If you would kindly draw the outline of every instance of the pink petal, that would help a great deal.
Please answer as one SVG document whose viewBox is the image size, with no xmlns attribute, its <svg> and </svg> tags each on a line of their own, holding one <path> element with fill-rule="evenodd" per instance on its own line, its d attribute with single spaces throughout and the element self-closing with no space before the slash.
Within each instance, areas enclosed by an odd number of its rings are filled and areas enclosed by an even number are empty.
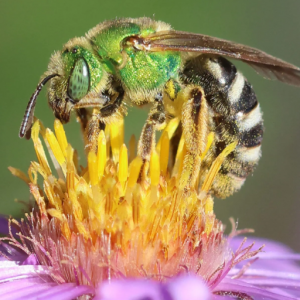
<svg viewBox="0 0 300 300">
<path fill-rule="evenodd" d="M 215 293 L 226 292 L 234 292 L 243 293 L 249 296 L 253 296 L 255 300 L 294 300 L 298 299 L 298 298 L 291 296 L 287 296 L 282 293 L 277 291 L 276 293 L 269 291 L 268 290 L 264 288 L 260 288 L 254 285 L 251 285 L 246 283 L 241 280 L 231 279 L 225 279 L 215 288 L 213 292 Z"/>
<path fill-rule="evenodd" d="M 290 248 L 283 244 L 270 240 L 252 237 L 248 238 L 244 246 L 246 247 L 254 242 L 258 247 L 265 244 L 265 247 L 261 253 L 257 254 L 258 260 L 254 263 L 250 269 L 254 268 L 259 269 L 263 269 L 272 271 L 291 272 L 300 274 L 300 268 L 296 261 L 300 261 L 300 255 L 291 250 Z M 233 252 L 238 248 L 244 238 L 236 237 L 230 240 L 230 242 Z M 243 263 L 238 265 L 240 268 Z"/>
<path fill-rule="evenodd" d="M 211 299 L 212 295 L 208 287 L 203 280 L 198 277 L 192 275 L 190 276 L 181 276 L 173 279 L 166 283 L 166 288 L 171 296 L 171 299 L 176 300 L 197 300 L 201 299 L 202 300 L 206 300 Z"/>
<path fill-rule="evenodd" d="M 114 280 L 109 282 L 107 281 L 101 284 L 96 294 L 97 295 L 94 300 L 140 300 L 144 299 L 155 300 L 165 300 L 161 296 L 160 286 L 159 283 L 149 280 L 126 279 L 128 280 Z"/>
</svg>

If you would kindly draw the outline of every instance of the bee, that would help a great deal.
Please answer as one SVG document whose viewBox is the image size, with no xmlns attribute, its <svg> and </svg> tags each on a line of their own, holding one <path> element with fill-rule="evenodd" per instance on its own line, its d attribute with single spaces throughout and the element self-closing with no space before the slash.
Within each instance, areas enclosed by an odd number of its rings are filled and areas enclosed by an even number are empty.
<svg viewBox="0 0 300 300">
<path fill-rule="evenodd" d="M 212 194 L 222 198 L 229 196 L 240 188 L 248 175 L 252 173 L 261 155 L 261 146 L 264 128 L 261 110 L 252 86 L 227 58 L 245 62 L 266 78 L 273 78 L 296 86 L 300 86 L 300 69 L 290 64 L 256 49 L 233 42 L 209 36 L 173 30 L 168 24 L 148 18 L 126 19 L 102 22 L 92 29 L 83 37 L 72 39 L 64 45 L 63 50 L 53 54 L 47 70 L 29 101 L 21 127 L 19 135 L 29 137 L 37 97 L 44 85 L 49 81 L 48 102 L 56 117 L 64 123 L 69 122 L 71 110 L 76 112 L 90 132 L 95 132 L 105 124 L 115 121 L 117 117 L 125 113 L 127 103 L 139 106 L 150 104 L 151 108 L 138 142 L 138 154 L 146 161 L 150 159 L 150 154 L 155 146 L 155 133 L 166 125 L 170 119 L 176 117 L 181 120 L 175 136 L 183 136 L 186 148 L 184 163 L 186 186 L 194 187 L 198 178 L 203 179 L 215 158 L 232 142 L 237 141 L 236 149 L 226 158 L 212 186 Z M 206 147 L 209 132 L 214 132 L 215 136 L 213 143 L 207 155 L 201 159 Z M 98 108 L 96 121 L 89 123 L 87 108 Z M 178 137 L 171 140 L 172 148 L 178 147 Z"/>
</svg>

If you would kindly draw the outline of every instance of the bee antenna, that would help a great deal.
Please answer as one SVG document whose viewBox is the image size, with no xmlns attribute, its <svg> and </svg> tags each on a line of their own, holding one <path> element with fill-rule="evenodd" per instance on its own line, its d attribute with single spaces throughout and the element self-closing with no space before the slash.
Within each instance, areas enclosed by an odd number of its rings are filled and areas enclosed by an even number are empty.
<svg viewBox="0 0 300 300">
<path fill-rule="evenodd" d="M 36 100 L 42 88 L 48 81 L 54 77 L 59 76 L 58 74 L 51 74 L 42 80 L 38 85 L 35 91 L 32 95 L 28 103 L 22 122 L 19 133 L 19 137 L 22 138 L 26 135 L 26 138 L 29 139 L 30 137 L 31 127 L 33 122 L 34 110 L 36 104 Z"/>
</svg>

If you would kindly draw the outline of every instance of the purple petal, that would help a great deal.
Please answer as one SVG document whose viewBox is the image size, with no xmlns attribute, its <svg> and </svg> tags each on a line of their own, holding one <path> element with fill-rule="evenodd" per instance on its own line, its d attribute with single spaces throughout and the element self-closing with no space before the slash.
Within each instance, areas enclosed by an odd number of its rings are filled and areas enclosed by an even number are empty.
<svg viewBox="0 0 300 300">
<path fill-rule="evenodd" d="M 63 284 L 60 284 L 50 288 L 47 290 L 41 293 L 35 293 L 30 296 L 35 296 L 31 299 L 55 300 L 60 299 L 67 300 L 71 300 L 83 295 L 93 295 L 95 292 L 94 288 L 93 288 L 89 286 L 81 285 L 83 286 L 78 286 L 77 287 L 75 283 L 67 283 Z M 29 299 L 31 298 L 27 298 L 25 299 Z"/>
<path fill-rule="evenodd" d="M 83 295 L 91 295 L 94 293 L 94 289 L 88 286 L 77 286 L 73 283 L 58 284 L 53 282 L 52 283 L 38 282 L 35 280 L 17 280 L 19 281 L 8 282 L 0 286 L 1 299 L 10 300 L 23 300 L 21 299 L 34 300 L 40 299 L 47 300 L 57 300 L 55 299 L 71 300 Z"/>
<path fill-rule="evenodd" d="M 33 254 L 29 255 L 23 262 L 22 265 L 39 265 L 39 263 L 35 254 Z"/>
<path fill-rule="evenodd" d="M 213 292 L 215 293 L 226 292 L 231 293 L 229 292 L 234 292 L 247 295 L 250 296 L 255 297 L 255 300 L 267 300 L 265 299 L 274 300 L 295 300 L 298 298 L 291 296 L 287 296 L 287 293 L 279 291 L 273 292 L 269 291 L 264 288 L 260 288 L 253 285 L 248 284 L 240 280 L 226 279 L 225 279 L 215 288 Z"/>
<path fill-rule="evenodd" d="M 8 216 L 0 215 L 0 234 L 5 235 L 5 236 L 9 235 L 9 230 L 8 223 L 9 225 L 8 221 L 9 217 Z M 14 235 L 17 231 L 14 227 L 13 225 L 11 228 L 12 235 L 13 233 Z"/>
<path fill-rule="evenodd" d="M 3 266 L 1 262 L 2 267 L 0 269 L 0 283 L 2 283 L 23 278 L 32 278 L 36 277 L 38 278 L 42 278 L 42 275 L 45 281 L 51 281 L 50 276 L 48 280 L 49 271 L 44 267 L 42 266 L 33 266 L 29 265 L 21 266 L 14 265 L 16 266 Z"/>
<path fill-rule="evenodd" d="M 246 281 L 249 279 L 247 279 L 248 277 L 252 278 L 256 277 L 257 278 L 268 278 L 287 279 L 295 280 L 300 283 L 300 276 L 299 272 L 297 273 L 287 272 L 283 272 L 279 271 L 276 269 L 268 270 L 270 269 L 257 269 L 253 267 L 246 270 L 247 271 L 243 274 L 247 275 L 242 279 Z M 229 276 L 233 276 L 238 274 L 241 270 L 237 268 L 235 268 L 231 270 L 230 269 Z"/>
<path fill-rule="evenodd" d="M 265 247 L 261 253 L 257 254 L 258 260 L 253 264 L 253 268 L 260 269 L 273 270 L 279 270 L 283 272 L 291 272 L 300 274 L 300 268 L 296 262 L 300 260 L 300 255 L 293 252 L 290 248 L 283 244 L 273 241 L 265 239 L 250 237 L 252 238 L 248 238 L 244 246 L 246 247 L 255 242 L 256 245 L 260 246 L 265 244 Z M 230 242 L 233 252 L 238 248 L 244 238 L 236 237 L 230 240 Z M 241 267 L 243 263 L 238 265 L 238 267 Z"/>
<path fill-rule="evenodd" d="M 55 283 L 45 283 L 41 282 L 37 283 L 34 279 L 31 283 L 27 278 L 26 280 L 22 279 L 24 280 L 20 280 L 4 283 L 6 284 L 1 284 L 0 288 L 1 294 L 1 299 L 11 300 L 16 299 L 36 299 L 36 295 L 35 298 L 31 298 L 32 293 L 33 294 L 38 295 L 45 290 L 49 289 L 56 285 Z"/>
<path fill-rule="evenodd" d="M 1 299 L 9 300 L 32 299 L 38 299 L 49 300 L 60 299 L 69 300 L 74 299 L 82 295 L 90 295 L 94 294 L 94 288 L 86 286 L 78 286 L 74 283 L 67 283 L 59 284 L 55 283 L 49 275 L 49 271 L 46 267 L 39 265 L 17 265 L 15 261 L 0 261 L 0 291 Z M 31 258 L 28 258 L 28 262 L 30 262 Z"/>
<path fill-rule="evenodd" d="M 130 279 L 126 280 L 114 280 L 109 282 L 107 281 L 101 284 L 101 285 L 98 289 L 96 296 L 94 300 L 145 300 L 163 300 L 161 296 L 160 286 L 159 283 L 149 280 L 141 280 Z"/>
<path fill-rule="evenodd" d="M 253 284 L 256 286 L 271 287 L 275 287 L 279 288 L 282 287 L 286 289 L 294 289 L 300 291 L 300 286 L 299 281 L 292 280 L 286 279 L 282 279 L 264 278 L 249 278 L 246 283 Z"/>
<path fill-rule="evenodd" d="M 212 295 L 208 287 L 203 280 L 198 277 L 193 275 L 189 276 L 181 276 L 173 279 L 166 283 L 165 287 L 171 297 L 170 299 L 177 300 L 197 300 L 201 299 L 202 300 L 211 299 Z"/>
<path fill-rule="evenodd" d="M 13 247 L 7 244 L 0 241 L 0 266 L 2 261 L 7 261 L 8 259 L 17 263 L 21 263 L 22 262 L 27 258 L 27 254 L 21 251 L 17 250 Z"/>
<path fill-rule="evenodd" d="M 212 299 L 215 300 L 235 300 L 233 298 L 229 296 L 219 295 L 213 295 Z"/>
<path fill-rule="evenodd" d="M 136 280 L 132 279 L 124 280 L 117 280 L 103 283 L 98 289 L 96 296 L 93 300 L 120 300 L 118 299 L 127 300 L 170 300 L 206 300 L 211 299 L 212 295 L 208 287 L 200 277 L 193 276 L 181 276 L 173 279 L 165 283 L 164 284 L 149 280 Z"/>
<path fill-rule="evenodd" d="M 268 251 L 269 252 L 281 253 L 285 254 L 289 253 L 293 253 L 293 250 L 292 250 L 287 246 L 281 243 L 272 240 L 255 237 L 247 237 L 247 240 L 245 244 L 246 247 L 253 243 L 254 242 L 259 246 L 260 246 L 264 244 L 267 246 L 263 249 Z M 233 251 L 236 251 L 242 242 L 244 238 L 245 237 L 241 237 L 237 236 L 229 240 Z"/>
</svg>

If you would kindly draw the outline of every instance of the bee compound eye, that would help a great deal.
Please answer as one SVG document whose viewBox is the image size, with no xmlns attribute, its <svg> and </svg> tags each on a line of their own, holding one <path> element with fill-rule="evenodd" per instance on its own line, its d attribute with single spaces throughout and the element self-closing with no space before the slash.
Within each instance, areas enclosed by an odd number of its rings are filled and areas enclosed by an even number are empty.
<svg viewBox="0 0 300 300">
<path fill-rule="evenodd" d="M 68 94 L 70 98 L 76 101 L 80 100 L 81 99 L 88 93 L 90 84 L 90 77 L 89 70 L 88 66 L 86 62 L 83 58 L 81 58 L 76 61 L 70 76 L 68 84 Z"/>
</svg>

